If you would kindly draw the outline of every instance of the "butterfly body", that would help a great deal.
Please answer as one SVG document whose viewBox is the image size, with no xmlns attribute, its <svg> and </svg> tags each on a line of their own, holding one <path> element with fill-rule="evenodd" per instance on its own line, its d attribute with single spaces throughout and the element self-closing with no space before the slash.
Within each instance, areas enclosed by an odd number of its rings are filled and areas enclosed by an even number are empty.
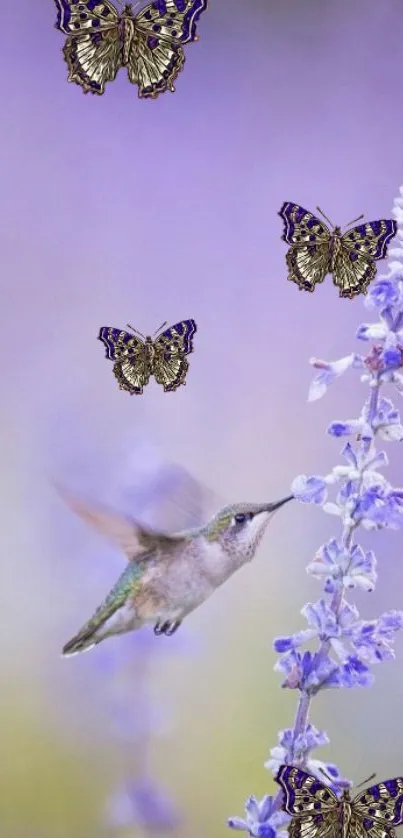
<svg viewBox="0 0 403 838">
<path fill-rule="evenodd" d="M 121 59 L 123 67 L 129 65 L 130 54 L 135 37 L 135 27 L 133 17 L 132 4 L 127 4 L 122 13 L 119 23 L 119 32 L 122 45 L 122 54 Z"/>
<path fill-rule="evenodd" d="M 331 235 L 329 239 L 329 256 L 328 260 L 327 273 L 334 273 L 335 267 L 340 250 L 341 246 L 341 227 L 336 227 Z"/>
<path fill-rule="evenodd" d="M 337 830 L 340 834 L 340 838 L 348 838 L 353 818 L 353 812 L 351 804 L 351 797 L 348 790 L 344 790 L 337 809 Z"/>
<path fill-rule="evenodd" d="M 343 793 L 343 798 L 340 804 L 339 809 L 339 822 L 342 828 L 342 838 L 348 838 L 350 824 L 352 817 L 352 809 L 350 801 L 350 797 L 348 791 Z"/>
<path fill-rule="evenodd" d="M 207 6 L 208 0 L 154 0 L 134 15 L 133 4 L 126 4 L 120 14 L 110 0 L 55 0 L 58 11 L 56 27 L 68 37 L 62 50 L 69 70 L 68 80 L 79 84 L 85 93 L 103 94 L 106 82 L 114 80 L 120 67 L 126 67 L 130 83 L 137 85 L 139 98 L 156 98 L 160 93 L 174 89 L 173 83 L 181 70 L 185 61 L 183 45 L 197 39 L 196 30 L 198 19 Z"/>
<path fill-rule="evenodd" d="M 395 838 L 395 827 L 403 824 L 403 776 L 367 788 L 352 799 L 348 790 L 344 790 L 340 798 L 329 788 L 312 775 L 297 767 L 282 765 L 276 779 L 284 793 L 283 808 L 292 818 L 289 828 L 290 838 L 365 838 Z"/>
<path fill-rule="evenodd" d="M 184 320 L 167 329 L 155 341 L 149 335 L 143 340 L 136 334 L 111 327 L 101 327 L 98 337 L 106 347 L 106 357 L 114 362 L 113 371 L 120 388 L 127 391 L 131 394 L 142 394 L 144 386 L 148 383 L 152 374 L 161 385 L 166 393 L 176 390 L 180 385 L 184 384 L 189 365 L 186 355 L 193 353 L 193 337 L 198 328 L 194 320 Z"/>
<path fill-rule="evenodd" d="M 296 283 L 299 288 L 312 292 L 317 284 L 323 281 L 328 272 L 332 274 L 334 283 L 339 289 L 339 296 L 352 298 L 361 293 L 365 293 L 370 282 L 374 279 L 376 272 L 376 261 L 386 256 L 388 244 L 398 230 L 394 220 L 380 220 L 359 225 L 342 233 L 341 228 L 337 226 L 330 230 L 325 223 L 303 207 L 286 201 L 279 212 L 284 224 L 282 239 L 290 245 L 286 258 L 288 269 L 288 279 Z"/>
</svg>

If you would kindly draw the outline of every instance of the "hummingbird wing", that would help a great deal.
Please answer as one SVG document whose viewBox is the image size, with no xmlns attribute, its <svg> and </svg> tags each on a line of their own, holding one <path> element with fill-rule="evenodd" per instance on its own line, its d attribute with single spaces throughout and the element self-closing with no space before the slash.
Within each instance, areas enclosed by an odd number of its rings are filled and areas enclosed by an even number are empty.
<svg viewBox="0 0 403 838">
<path fill-rule="evenodd" d="M 140 627 L 142 623 L 141 619 L 137 620 L 136 610 L 132 598 L 143 589 L 141 581 L 144 571 L 144 565 L 142 561 L 129 563 L 109 593 L 90 619 L 71 640 L 66 643 L 62 651 L 63 656 L 70 656 L 89 649 L 98 643 L 109 634 L 115 634 Z M 106 626 L 118 611 L 126 605 L 130 601 L 130 613 L 126 611 L 119 626 L 116 618 L 113 625 Z"/>
<path fill-rule="evenodd" d="M 55 484 L 59 494 L 72 511 L 93 527 L 102 535 L 116 542 L 125 553 L 130 561 L 135 559 L 140 555 L 153 550 L 156 546 L 167 547 L 177 539 L 175 535 L 171 536 L 151 530 L 131 518 L 101 506 L 94 507 L 88 502 L 74 496 L 60 486 Z"/>
</svg>

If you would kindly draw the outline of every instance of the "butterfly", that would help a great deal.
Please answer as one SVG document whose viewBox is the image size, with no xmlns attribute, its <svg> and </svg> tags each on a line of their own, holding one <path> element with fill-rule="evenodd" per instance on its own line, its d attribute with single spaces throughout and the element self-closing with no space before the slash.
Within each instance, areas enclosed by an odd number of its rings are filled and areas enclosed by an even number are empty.
<svg viewBox="0 0 403 838">
<path fill-rule="evenodd" d="M 376 272 L 375 261 L 386 257 L 388 244 L 397 232 L 397 223 L 393 220 L 381 220 L 365 223 L 355 227 L 342 234 L 340 227 L 335 227 L 318 207 L 317 209 L 333 228 L 332 233 L 324 222 L 302 207 L 286 201 L 278 213 L 284 222 L 284 232 L 281 238 L 291 246 L 286 255 L 288 270 L 288 279 L 294 282 L 302 289 L 313 291 L 317 283 L 322 282 L 328 273 L 332 273 L 334 283 L 339 289 L 339 296 L 352 298 L 361 293 L 365 293 L 370 282 L 374 279 Z M 362 215 L 350 224 L 360 220 Z"/>
<path fill-rule="evenodd" d="M 284 793 L 283 810 L 292 817 L 289 829 L 290 838 L 344 838 L 392 838 L 396 835 L 393 827 L 403 825 L 403 777 L 392 779 L 367 788 L 352 799 L 348 790 L 343 791 L 340 800 L 330 788 L 322 783 L 314 776 L 297 767 L 282 765 L 276 778 Z"/>
<path fill-rule="evenodd" d="M 135 15 L 132 4 L 126 4 L 120 13 L 109 0 L 55 0 L 58 12 L 56 28 L 68 36 L 62 51 L 69 70 L 68 80 L 79 84 L 85 93 L 103 94 L 106 82 L 114 80 L 120 67 L 126 67 L 130 82 L 137 85 L 139 98 L 156 98 L 159 94 L 168 90 L 174 91 L 173 83 L 184 65 L 185 57 L 182 47 L 188 42 L 197 40 L 196 27 L 201 13 L 207 8 L 208 0 L 154 0 Z"/>
<path fill-rule="evenodd" d="M 146 337 L 129 325 L 128 326 L 134 334 L 115 328 L 105 326 L 100 329 L 98 339 L 102 341 L 106 349 L 106 357 L 114 362 L 113 371 L 120 389 L 127 390 L 131 395 L 142 393 L 152 374 L 158 383 L 162 385 L 165 392 L 174 391 L 182 384 L 186 384 L 185 380 L 189 364 L 185 356 L 193 352 L 193 337 L 198 328 L 193 318 L 178 323 L 165 330 L 154 342 L 151 336 Z M 166 324 L 165 322 L 154 334 L 158 333 Z"/>
</svg>

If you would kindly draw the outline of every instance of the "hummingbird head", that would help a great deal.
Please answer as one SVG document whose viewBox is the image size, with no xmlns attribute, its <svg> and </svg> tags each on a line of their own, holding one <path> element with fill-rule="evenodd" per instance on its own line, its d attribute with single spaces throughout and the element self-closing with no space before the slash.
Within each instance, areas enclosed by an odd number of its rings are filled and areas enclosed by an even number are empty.
<svg viewBox="0 0 403 838">
<path fill-rule="evenodd" d="M 217 514 L 206 528 L 206 537 L 209 542 L 219 542 L 226 552 L 237 556 L 245 562 L 252 559 L 274 512 L 294 497 L 290 495 L 277 502 L 263 504 L 241 503 L 226 507 Z"/>
</svg>

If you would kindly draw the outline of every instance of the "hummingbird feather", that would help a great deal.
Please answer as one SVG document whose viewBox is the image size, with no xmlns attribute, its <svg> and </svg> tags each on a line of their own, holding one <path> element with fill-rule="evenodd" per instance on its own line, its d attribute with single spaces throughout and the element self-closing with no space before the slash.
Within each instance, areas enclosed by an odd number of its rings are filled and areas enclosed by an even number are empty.
<svg viewBox="0 0 403 838">
<path fill-rule="evenodd" d="M 101 535 L 115 541 L 122 549 L 130 561 L 145 553 L 150 551 L 157 546 L 167 546 L 178 538 L 175 534 L 171 536 L 151 530 L 129 517 L 101 506 L 94 506 L 85 501 L 74 496 L 57 484 L 56 489 L 61 497 L 68 506 L 73 511 L 87 523 L 97 530 Z"/>
<path fill-rule="evenodd" d="M 293 498 L 292 494 L 274 503 L 255 504 L 243 503 L 225 507 L 207 525 L 168 536 L 147 530 L 133 521 L 106 510 L 95 509 L 62 493 L 70 507 L 99 531 L 117 541 L 131 560 L 115 585 L 89 622 L 64 646 L 63 655 L 69 655 L 90 648 L 109 636 L 135 630 L 148 623 L 153 625 L 156 633 L 172 634 L 187 615 L 197 608 L 207 599 L 236 571 L 252 559 L 274 512 Z"/>
<path fill-rule="evenodd" d="M 204 527 L 204 532 L 205 536 L 208 541 L 216 541 L 219 537 L 221 533 L 225 532 L 229 525 L 233 516 L 233 507 L 227 507 L 215 516 L 209 524 Z"/>
<path fill-rule="evenodd" d="M 66 643 L 62 651 L 63 656 L 69 656 L 93 647 L 107 635 L 106 631 L 101 633 L 99 631 L 116 612 L 125 605 L 129 596 L 133 597 L 141 591 L 141 581 L 144 571 L 143 562 L 129 563 L 109 593 L 90 619 L 71 640 Z"/>
</svg>

